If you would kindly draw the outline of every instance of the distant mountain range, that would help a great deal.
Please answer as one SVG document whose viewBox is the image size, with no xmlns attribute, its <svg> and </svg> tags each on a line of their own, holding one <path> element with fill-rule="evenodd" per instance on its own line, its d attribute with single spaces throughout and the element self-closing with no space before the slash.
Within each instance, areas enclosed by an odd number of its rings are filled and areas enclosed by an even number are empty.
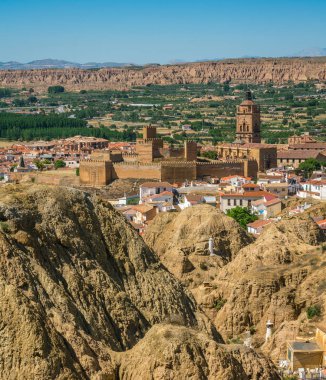
<svg viewBox="0 0 326 380">
<path fill-rule="evenodd" d="M 26 63 L 22 63 L 14 61 L 4 62 L 0 62 L 0 70 L 4 70 L 8 69 L 15 70 L 41 69 L 48 69 L 53 68 L 57 69 L 64 68 L 74 68 L 91 69 L 107 67 L 119 67 L 134 66 L 133 64 L 129 63 L 106 62 L 102 63 L 92 62 L 84 63 L 84 64 L 62 60 L 52 59 L 45 59 L 41 60 L 37 60 Z"/>
<path fill-rule="evenodd" d="M 293 55 L 293 56 L 300 57 L 319 57 L 326 56 L 326 48 L 309 48 L 300 51 Z"/>
<path fill-rule="evenodd" d="M 26 63 L 22 63 L 14 61 L 4 62 L 0 62 L 0 70 L 19 70 L 42 69 L 55 69 L 72 68 L 91 69 L 95 69 L 109 67 L 123 67 L 144 66 L 148 66 L 160 65 L 156 63 L 144 65 L 138 65 L 131 63 L 108 62 L 100 63 L 95 62 L 81 63 L 67 61 L 63 60 L 51 59 L 44 59 L 42 60 L 37 60 Z M 319 57 L 326 56 L 326 48 L 307 48 L 296 53 L 283 57 Z M 192 62 L 180 59 L 170 60 L 169 64 L 180 64 Z M 192 61 L 194 62 L 217 61 L 224 59 L 227 59 L 227 57 L 223 58 L 204 59 Z M 263 58 L 259 56 L 253 56 L 247 55 L 238 58 Z"/>
</svg>

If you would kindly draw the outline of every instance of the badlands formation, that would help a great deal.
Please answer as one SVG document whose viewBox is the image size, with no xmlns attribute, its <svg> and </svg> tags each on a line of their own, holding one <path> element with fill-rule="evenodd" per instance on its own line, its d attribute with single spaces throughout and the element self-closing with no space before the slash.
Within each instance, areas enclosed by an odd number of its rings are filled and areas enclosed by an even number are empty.
<svg viewBox="0 0 326 380">
<path fill-rule="evenodd" d="M 143 240 L 156 252 L 163 263 L 192 293 L 198 303 L 220 333 L 225 341 L 245 338 L 250 330 L 252 334 L 252 344 L 261 349 L 275 361 L 286 356 L 286 342 L 294 337 L 313 338 L 316 323 L 326 323 L 326 317 L 324 313 L 326 304 L 325 257 L 325 235 L 311 218 L 317 216 L 326 217 L 326 204 L 317 204 L 304 213 L 294 217 L 289 217 L 284 213 L 281 221 L 266 227 L 261 235 L 254 241 L 232 220 L 221 212 L 208 205 L 201 205 L 186 209 L 180 213 L 157 216 L 147 230 Z M 307 308 L 318 304 L 323 312 L 320 318 L 308 320 L 306 313 Z M 267 319 L 273 320 L 275 332 L 268 344 L 264 344 L 264 338 Z M 208 240 L 211 236 L 214 241 L 215 256 L 210 256 L 208 250 Z"/>
<path fill-rule="evenodd" d="M 265 83 L 272 82 L 276 84 L 280 84 L 290 81 L 296 82 L 311 80 L 317 80 L 322 81 L 326 80 L 326 57 L 318 58 L 283 58 L 233 59 L 218 61 L 192 63 L 175 65 L 147 66 L 140 68 L 105 68 L 97 70 L 85 70 L 73 68 L 67 69 L 6 70 L 0 70 L 0 82 L 2 87 L 18 88 L 31 87 L 38 91 L 43 91 L 52 85 L 62 85 L 68 90 L 93 90 L 116 89 L 121 90 L 128 89 L 134 86 L 142 86 L 154 84 L 159 85 L 202 83 L 231 81 L 235 83 Z"/>
<path fill-rule="evenodd" d="M 275 380 L 280 379 L 271 360 L 261 353 L 240 345 L 226 344 L 215 326 L 220 326 L 222 334 L 227 336 L 231 323 L 239 330 L 246 325 L 239 320 L 239 308 L 231 309 L 238 291 L 245 291 L 245 279 L 236 278 L 232 264 L 239 260 L 239 269 L 244 270 L 242 258 L 247 256 L 246 246 L 257 247 L 248 263 L 249 269 L 265 254 L 259 250 L 263 242 L 254 242 L 233 222 L 224 216 L 223 223 L 216 223 L 215 241 L 225 248 L 212 276 L 217 285 L 215 291 L 228 300 L 218 315 L 208 317 L 182 283 L 182 275 L 177 273 L 181 281 L 167 270 L 156 255 L 122 216 L 103 200 L 79 190 L 21 185 L 3 185 L 0 192 L 0 379 L 92 379 L 96 380 L 131 379 L 184 379 Z M 294 265 L 296 256 L 305 255 L 290 243 L 277 258 L 268 260 L 268 265 Z M 303 295 L 306 288 L 305 279 L 312 275 L 307 267 L 301 271 L 299 265 L 292 276 L 284 276 L 283 288 L 301 283 Z M 286 226 L 273 230 L 273 235 L 297 236 L 301 230 L 300 223 L 288 232 Z M 307 255 L 321 237 L 313 229 L 305 248 Z M 285 290 L 279 291 L 291 306 L 297 303 L 293 294 L 291 303 Z M 275 287 L 268 293 L 264 283 L 258 288 L 267 294 L 278 294 Z M 251 311 L 253 322 L 263 313 L 260 309 Z M 202 213 L 203 221 L 216 218 Z M 205 304 L 205 297 L 196 295 L 200 303 Z M 235 284 L 236 289 L 227 289 L 227 283 Z M 249 295 L 248 311 L 254 304 Z M 266 299 L 262 307 L 268 308 Z M 302 231 L 302 238 L 308 234 Z M 223 314 L 226 322 L 221 321 Z M 281 282 L 277 277 L 275 283 Z"/>
</svg>

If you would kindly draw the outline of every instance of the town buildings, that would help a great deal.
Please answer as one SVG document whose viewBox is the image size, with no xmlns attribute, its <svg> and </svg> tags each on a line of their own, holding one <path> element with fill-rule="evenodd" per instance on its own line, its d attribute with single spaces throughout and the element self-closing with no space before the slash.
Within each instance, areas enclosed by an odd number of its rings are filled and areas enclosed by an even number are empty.
<svg viewBox="0 0 326 380">
<path fill-rule="evenodd" d="M 258 168 L 256 160 L 252 158 L 226 159 L 201 161 L 197 160 L 197 144 L 192 141 L 185 141 L 183 147 L 176 148 L 172 148 L 163 144 L 163 140 L 157 136 L 156 127 L 150 125 L 143 128 L 143 138 L 137 139 L 135 147 L 135 153 L 125 153 L 120 151 L 108 150 L 96 151 L 91 155 L 90 159 L 83 159 L 80 163 L 80 181 L 81 185 L 95 186 L 104 186 L 116 179 L 123 179 L 127 178 L 138 179 L 149 179 L 153 180 L 166 181 L 171 183 L 189 181 L 205 178 L 216 177 L 221 177 L 224 175 L 229 175 L 256 176 Z"/>
<path fill-rule="evenodd" d="M 275 145 L 265 144 L 261 144 L 260 127 L 260 108 L 252 99 L 251 91 L 247 91 L 246 98 L 237 108 L 236 123 L 236 140 L 234 143 L 220 144 L 217 147 L 217 154 L 220 159 L 251 159 L 256 161 L 258 171 L 263 172 L 269 169 L 277 166 L 277 149 Z"/>
<path fill-rule="evenodd" d="M 197 144 L 192 141 L 185 141 L 183 147 L 173 148 L 164 145 L 163 140 L 157 136 L 156 127 L 150 125 L 143 128 L 143 134 L 142 138 L 137 139 L 134 153 L 119 152 L 118 154 L 111 150 L 101 156 L 93 154 L 89 159 L 81 160 L 80 171 L 80 181 L 81 185 L 100 186 L 105 186 L 115 179 L 122 178 L 139 178 L 152 179 L 174 183 L 206 178 L 221 177 L 233 175 L 256 177 L 257 173 L 277 166 L 277 151 L 275 145 L 262 144 L 260 134 L 260 108 L 252 99 L 251 91 L 247 91 L 246 98 L 237 108 L 236 142 L 231 144 L 219 144 L 217 148 L 218 160 L 197 160 Z"/>
</svg>

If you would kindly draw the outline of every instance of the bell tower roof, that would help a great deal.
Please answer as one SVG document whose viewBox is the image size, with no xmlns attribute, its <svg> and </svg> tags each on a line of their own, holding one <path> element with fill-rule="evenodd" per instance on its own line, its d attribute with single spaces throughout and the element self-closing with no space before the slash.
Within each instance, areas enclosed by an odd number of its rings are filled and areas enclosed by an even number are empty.
<svg viewBox="0 0 326 380">
<path fill-rule="evenodd" d="M 252 94 L 250 90 L 247 90 L 246 93 L 245 100 L 252 100 Z"/>
</svg>

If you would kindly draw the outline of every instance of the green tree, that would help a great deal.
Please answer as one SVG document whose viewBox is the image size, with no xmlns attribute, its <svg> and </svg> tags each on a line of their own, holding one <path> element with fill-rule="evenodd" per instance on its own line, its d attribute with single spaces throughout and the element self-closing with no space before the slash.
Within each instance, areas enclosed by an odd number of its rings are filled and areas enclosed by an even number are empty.
<svg viewBox="0 0 326 380">
<path fill-rule="evenodd" d="M 56 86 L 52 86 L 48 87 L 48 93 L 50 94 L 63 93 L 65 90 L 63 86 L 57 85 Z"/>
<path fill-rule="evenodd" d="M 202 155 L 202 156 L 210 159 L 215 160 L 217 159 L 217 152 L 213 151 L 205 151 L 207 152 L 203 152 Z"/>
<path fill-rule="evenodd" d="M 10 97 L 12 93 L 12 91 L 10 89 L 6 88 L 0 88 L 0 98 Z"/>
<path fill-rule="evenodd" d="M 45 167 L 45 166 L 44 162 L 38 159 L 36 159 L 35 158 L 34 163 L 39 171 L 42 171 Z"/>
<path fill-rule="evenodd" d="M 234 219 L 235 220 L 244 228 L 246 228 L 247 224 L 253 222 L 259 218 L 256 215 L 252 214 L 248 208 L 243 208 L 239 206 L 238 206 L 231 209 L 227 210 L 227 215 Z"/>
<path fill-rule="evenodd" d="M 303 172 L 305 177 L 308 178 L 310 178 L 313 172 L 314 171 L 319 170 L 321 167 L 321 163 L 317 160 L 313 158 L 308 158 L 303 162 L 299 164 L 298 170 L 295 171 L 298 173 Z"/>
<path fill-rule="evenodd" d="M 30 103 L 37 103 L 38 100 L 37 97 L 33 96 L 29 96 L 31 97 L 28 97 L 27 101 Z"/>
<path fill-rule="evenodd" d="M 306 311 L 308 320 L 309 319 L 311 319 L 316 316 L 317 317 L 319 317 L 321 314 L 321 309 L 320 305 L 314 305 L 309 307 L 308 307 Z"/>
<path fill-rule="evenodd" d="M 66 167 L 66 163 L 62 160 L 58 159 L 60 160 L 56 160 L 54 164 L 55 169 L 63 168 Z"/>
</svg>

